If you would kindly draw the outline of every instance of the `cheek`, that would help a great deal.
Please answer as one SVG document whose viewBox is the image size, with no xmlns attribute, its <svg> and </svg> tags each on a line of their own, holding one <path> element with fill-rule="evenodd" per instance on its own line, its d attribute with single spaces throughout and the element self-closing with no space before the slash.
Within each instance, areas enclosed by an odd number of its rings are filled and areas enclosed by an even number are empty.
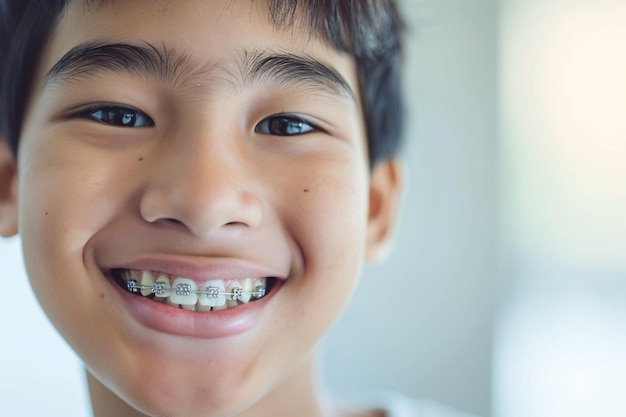
<svg viewBox="0 0 626 417">
<path fill-rule="evenodd" d="M 80 247 L 69 244 L 80 239 L 68 236 L 79 232 L 70 221 L 81 221 L 75 215 L 77 210 L 82 204 L 82 195 L 76 179 L 70 174 L 73 169 L 65 164 L 63 159 L 45 155 L 47 149 L 38 149 L 33 152 L 28 146 L 20 152 L 20 226 L 26 262 L 31 280 L 40 279 L 40 271 L 30 269 L 36 266 L 53 274 L 55 270 L 50 268 L 57 264 L 62 265 L 70 261 L 77 253 L 80 257 Z M 73 253 L 73 257 L 68 257 L 68 253 Z"/>
<path fill-rule="evenodd" d="M 29 249 L 48 254 L 45 258 L 54 261 L 70 261 L 66 257 L 82 259 L 82 249 L 90 237 L 106 220 L 107 206 L 111 200 L 101 195 L 103 184 L 99 183 L 97 174 L 81 168 L 66 159 L 39 158 L 32 157 L 22 174 L 20 197 L 20 228 L 25 245 L 29 245 Z"/>
<path fill-rule="evenodd" d="M 55 146 L 56 142 L 63 142 L 52 137 L 37 145 L 26 145 L 20 152 L 20 191 L 21 229 L 28 237 L 32 234 L 44 244 L 62 241 L 65 245 L 54 245 L 55 247 L 76 250 L 83 247 L 86 242 L 98 230 L 105 226 L 118 208 L 119 202 L 126 193 L 125 188 L 131 177 L 125 173 L 123 162 L 95 149 L 91 150 L 87 147 Z"/>
<path fill-rule="evenodd" d="M 368 194 L 367 171 L 352 164 L 352 168 L 330 169 L 312 177 L 306 185 L 299 190 L 300 194 L 296 199 L 298 203 L 290 218 L 292 236 L 295 240 L 302 259 L 303 273 L 292 281 L 290 291 L 290 310 L 296 313 L 299 322 L 308 324 L 297 329 L 296 338 L 304 343 L 311 343 L 312 335 L 320 338 L 348 302 L 358 280 L 365 250 L 367 220 Z M 306 188 L 309 192 L 302 192 Z"/>
<path fill-rule="evenodd" d="M 76 340 L 76 336 L 94 320 L 82 304 L 87 302 L 86 297 L 80 295 L 90 290 L 87 282 L 84 278 L 88 276 L 83 261 L 83 245 L 84 239 L 80 230 L 75 229 L 69 220 L 76 213 L 67 209 L 74 204 L 73 194 L 58 186 L 63 182 L 57 180 L 56 175 L 40 175 L 26 171 L 22 178 L 23 190 L 20 194 L 20 226 L 25 264 L 30 282 L 37 299 L 51 321 L 70 343 Z"/>
<path fill-rule="evenodd" d="M 51 146 L 40 145 L 36 147 L 25 139 L 25 145 L 20 151 L 20 203 L 20 227 L 26 268 L 34 291 L 40 303 L 52 321 L 71 343 L 74 336 L 96 319 L 93 306 L 105 282 L 89 279 L 94 271 L 89 271 L 85 259 L 85 248 L 90 239 L 108 222 L 115 210 L 111 207 L 114 201 L 106 190 L 112 186 L 106 182 L 108 170 L 92 158 L 78 158 L 79 152 L 56 150 Z"/>
<path fill-rule="evenodd" d="M 364 251 L 366 224 L 366 212 L 364 208 L 367 201 L 364 190 L 345 187 L 336 189 L 318 201 L 310 208 L 312 211 L 308 219 L 309 238 L 304 244 L 304 250 L 311 265 L 340 270 L 351 269 L 355 266 L 359 266 Z M 344 280 L 350 280 L 352 276 L 345 276 Z"/>
<path fill-rule="evenodd" d="M 350 164 L 344 168 L 331 171 L 325 175 L 319 175 L 319 179 L 310 192 L 303 197 L 303 203 L 305 207 L 305 218 L 307 222 L 307 232 L 310 237 L 308 252 L 326 263 L 338 266 L 352 263 L 342 259 L 350 254 L 360 259 L 363 253 L 367 222 L 368 200 L 367 171 L 359 169 L 359 165 Z"/>
</svg>

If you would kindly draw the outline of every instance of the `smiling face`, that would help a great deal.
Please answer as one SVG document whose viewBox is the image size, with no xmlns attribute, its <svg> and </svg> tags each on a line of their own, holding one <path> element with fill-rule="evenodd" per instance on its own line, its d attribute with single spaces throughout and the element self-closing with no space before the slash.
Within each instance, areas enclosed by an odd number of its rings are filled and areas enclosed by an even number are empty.
<svg viewBox="0 0 626 417">
<path fill-rule="evenodd" d="M 50 319 L 100 382 L 137 409 L 152 415 L 227 415 L 263 405 L 262 401 L 299 384 L 315 345 L 345 305 L 355 285 L 364 254 L 381 242 L 385 229 L 380 219 L 384 201 L 370 180 L 364 129 L 353 61 L 296 27 L 281 32 L 272 26 L 263 3 L 227 0 L 210 2 L 180 0 L 161 4 L 150 1 L 116 2 L 88 9 L 80 2 L 71 2 L 43 55 L 22 134 L 19 151 L 19 219 L 27 269 L 35 293 Z M 140 287 L 136 293 L 128 291 L 128 281 Z"/>
</svg>

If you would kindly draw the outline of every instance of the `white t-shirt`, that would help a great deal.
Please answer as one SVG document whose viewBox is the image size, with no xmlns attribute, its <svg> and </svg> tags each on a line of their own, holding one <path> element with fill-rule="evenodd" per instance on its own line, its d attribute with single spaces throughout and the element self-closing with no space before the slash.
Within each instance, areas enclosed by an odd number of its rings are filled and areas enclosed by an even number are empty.
<svg viewBox="0 0 626 417">
<path fill-rule="evenodd" d="M 429 400 L 413 399 L 398 393 L 390 392 L 373 396 L 363 400 L 349 402 L 352 404 L 359 404 L 359 408 L 382 410 L 386 413 L 386 417 L 477 417 L 470 414 L 459 411 L 447 406 Z"/>
</svg>

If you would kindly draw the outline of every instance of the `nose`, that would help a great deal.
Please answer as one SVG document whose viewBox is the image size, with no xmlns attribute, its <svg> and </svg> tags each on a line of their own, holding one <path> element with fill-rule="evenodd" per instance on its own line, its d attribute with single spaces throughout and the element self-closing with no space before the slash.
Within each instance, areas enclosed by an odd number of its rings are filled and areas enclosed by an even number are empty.
<svg viewBox="0 0 626 417">
<path fill-rule="evenodd" d="M 254 188 L 254 174 L 249 170 L 242 152 L 237 153 L 232 146 L 228 149 L 212 149 L 206 145 L 188 146 L 184 150 L 174 148 L 165 153 L 152 164 L 146 164 L 150 170 L 149 179 L 142 192 L 139 207 L 142 218 L 149 223 L 158 224 L 182 224 L 195 236 L 203 238 L 225 228 L 253 228 L 259 226 L 263 219 L 263 206 L 262 201 Z"/>
</svg>

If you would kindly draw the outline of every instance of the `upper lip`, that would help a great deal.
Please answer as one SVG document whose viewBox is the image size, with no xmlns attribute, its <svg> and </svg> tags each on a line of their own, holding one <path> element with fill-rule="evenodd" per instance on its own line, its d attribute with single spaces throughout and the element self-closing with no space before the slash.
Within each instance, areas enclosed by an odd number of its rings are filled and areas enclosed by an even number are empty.
<svg viewBox="0 0 626 417">
<path fill-rule="evenodd" d="M 218 280 L 273 277 L 286 280 L 286 275 L 274 268 L 238 258 L 195 256 L 186 256 L 163 254 L 157 255 L 148 255 L 118 264 L 102 267 L 106 271 L 117 269 L 145 270 L 164 273 L 176 277 L 184 277 L 200 282 L 211 280 Z"/>
</svg>

